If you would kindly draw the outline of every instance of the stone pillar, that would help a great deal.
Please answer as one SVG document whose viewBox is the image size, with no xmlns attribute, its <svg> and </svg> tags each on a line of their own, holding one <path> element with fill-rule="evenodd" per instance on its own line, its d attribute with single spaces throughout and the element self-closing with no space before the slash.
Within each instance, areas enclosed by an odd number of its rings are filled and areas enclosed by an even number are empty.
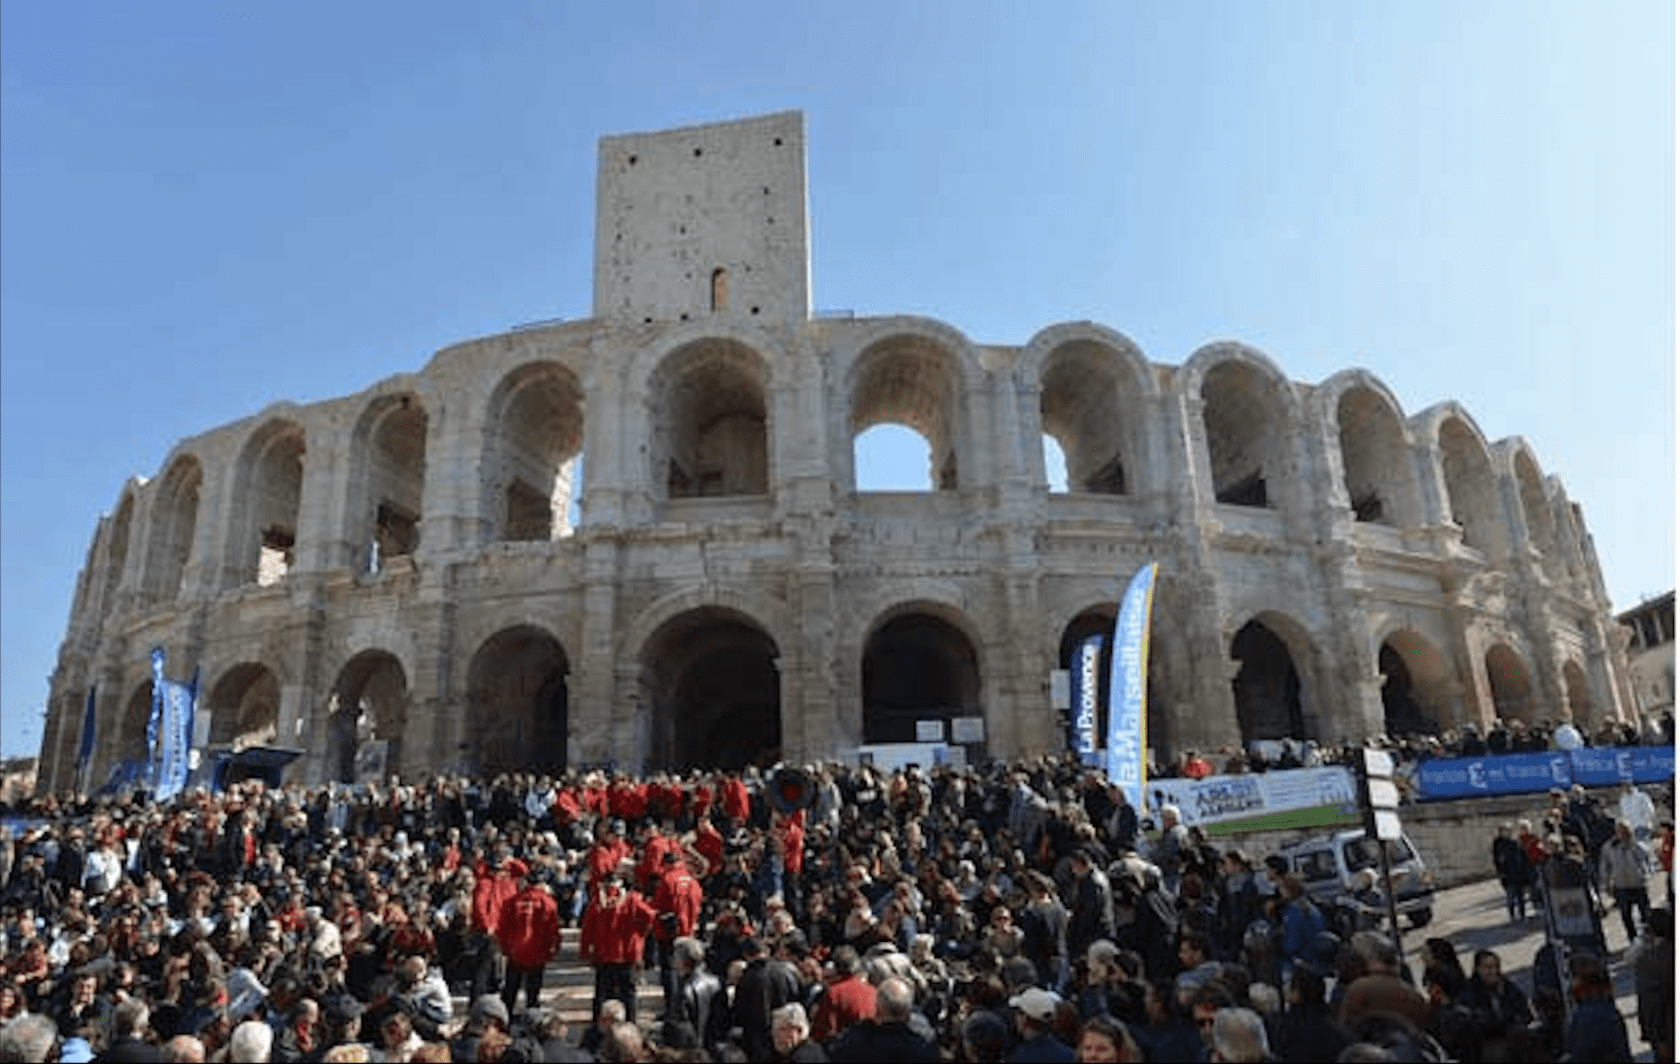
<svg viewBox="0 0 1680 1064">
<path fill-rule="evenodd" d="M 1037 573 L 1018 564 L 1020 541 L 1031 536 L 1019 528 L 1005 535 L 1006 553 L 1017 560 L 1002 573 L 1003 622 L 998 631 L 1001 641 L 987 651 L 995 695 L 987 700 L 987 750 L 994 756 L 1019 757 L 1061 750 L 1055 742 L 1055 714 L 1045 689 L 1048 671 L 1040 650 L 1045 622 Z"/>
<path fill-rule="evenodd" d="M 317 429 L 306 437 L 293 564 L 287 576 L 288 581 L 305 574 L 319 574 L 335 568 L 353 567 L 354 545 L 346 539 L 347 439 L 344 431 L 324 428 Z"/>
<path fill-rule="evenodd" d="M 832 561 L 812 557 L 788 573 L 789 615 L 795 622 L 792 645 L 784 650 L 781 682 L 783 742 L 786 760 L 794 763 L 828 755 L 840 745 L 836 703 L 835 650 L 836 638 L 834 619 L 837 605 Z"/>
<path fill-rule="evenodd" d="M 583 614 L 575 683 L 570 690 L 568 756 L 573 761 L 590 764 L 613 760 L 625 763 L 616 742 L 615 716 L 628 711 L 628 698 L 636 693 L 639 647 L 623 647 L 627 663 L 616 662 L 617 572 L 620 547 L 610 535 L 591 536 L 583 543 Z"/>
<path fill-rule="evenodd" d="M 597 357 L 591 364 L 584 387 L 590 401 L 583 450 L 585 482 L 581 493 L 579 523 L 582 528 L 622 527 L 626 520 L 626 471 L 620 422 L 624 420 L 625 394 L 617 367 L 608 359 Z"/>
</svg>

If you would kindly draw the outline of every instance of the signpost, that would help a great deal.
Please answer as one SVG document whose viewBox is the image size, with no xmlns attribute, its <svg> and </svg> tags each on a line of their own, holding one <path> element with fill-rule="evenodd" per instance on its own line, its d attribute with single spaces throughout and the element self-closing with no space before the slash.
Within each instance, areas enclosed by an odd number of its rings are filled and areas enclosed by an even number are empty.
<svg viewBox="0 0 1680 1064">
<path fill-rule="evenodd" d="M 1362 752 L 1359 776 L 1359 797 L 1368 835 L 1376 840 L 1384 892 L 1387 902 L 1389 928 L 1397 954 L 1403 958 L 1404 952 L 1396 903 L 1389 849 L 1390 841 L 1402 839 L 1403 832 L 1398 813 L 1399 791 L 1394 781 L 1395 764 L 1393 756 L 1385 751 L 1366 748 Z"/>
</svg>

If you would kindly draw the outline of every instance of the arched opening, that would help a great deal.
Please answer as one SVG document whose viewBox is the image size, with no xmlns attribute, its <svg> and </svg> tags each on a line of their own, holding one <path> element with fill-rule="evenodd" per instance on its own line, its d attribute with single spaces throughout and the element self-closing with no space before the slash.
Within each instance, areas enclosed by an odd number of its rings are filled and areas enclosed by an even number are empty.
<svg viewBox="0 0 1680 1064">
<path fill-rule="evenodd" d="M 1485 654 L 1485 668 L 1496 717 L 1508 720 L 1520 720 L 1527 724 L 1537 723 L 1538 717 L 1531 695 L 1529 672 L 1523 660 L 1515 651 L 1505 644 L 1495 644 Z"/>
<path fill-rule="evenodd" d="M 572 501 L 581 487 L 581 449 L 584 431 L 584 393 L 575 376 L 566 368 L 551 363 L 530 363 L 514 371 L 501 383 L 491 402 L 485 429 L 485 456 L 482 486 L 485 523 L 504 541 L 550 541 L 571 534 Z"/>
<path fill-rule="evenodd" d="M 929 479 L 930 451 L 927 441 L 910 428 L 894 424 L 880 424 L 858 435 L 854 442 L 854 463 L 858 491 L 927 491 L 933 488 Z"/>
<path fill-rule="evenodd" d="M 1404 658 L 1392 645 L 1385 643 L 1380 650 L 1378 665 L 1382 680 L 1381 696 L 1384 709 L 1384 730 L 1389 736 L 1396 737 L 1411 735 L 1440 734 L 1440 722 L 1431 716 L 1417 700 L 1411 672 Z"/>
<path fill-rule="evenodd" d="M 1217 503 L 1258 508 L 1276 508 L 1286 468 L 1281 451 L 1289 435 L 1272 380 L 1259 369 L 1245 362 L 1235 360 L 1218 363 L 1208 370 L 1202 386 L 1203 416 L 1213 491 Z"/>
<path fill-rule="evenodd" d="M 518 626 L 493 635 L 474 656 L 468 670 L 466 742 L 462 761 L 477 766 L 477 774 L 489 776 L 505 772 L 558 773 L 567 765 L 569 660 L 560 643 L 547 633 L 532 626 Z"/>
<path fill-rule="evenodd" d="M 116 612 L 118 606 L 116 595 L 125 569 L 134 507 L 132 494 L 125 494 L 110 525 L 109 545 L 105 558 L 105 568 L 100 610 L 106 617 Z"/>
<path fill-rule="evenodd" d="M 147 733 L 153 695 L 153 682 L 148 678 L 136 688 L 124 706 L 116 733 L 109 741 L 102 777 L 106 784 L 137 786 L 144 784 L 149 761 L 149 747 Z"/>
<path fill-rule="evenodd" d="M 173 602 L 179 595 L 192 548 L 203 478 L 200 463 L 193 456 L 182 456 L 172 463 L 161 484 L 154 506 L 153 527 L 146 570 L 147 585 L 153 597 L 160 602 Z"/>
<path fill-rule="evenodd" d="M 1074 341 L 1057 348 L 1047 360 L 1041 377 L 1040 414 L 1046 438 L 1046 474 L 1051 490 L 1122 496 L 1135 490 L 1134 406 L 1138 400 L 1120 370 L 1119 355 L 1111 348 L 1089 341 Z M 1052 441 L 1063 459 L 1060 476 L 1052 469 L 1048 457 Z"/>
<path fill-rule="evenodd" d="M 1526 451 L 1518 450 L 1515 456 L 1514 469 L 1530 545 L 1534 548 L 1545 571 L 1554 577 L 1560 575 L 1562 558 L 1552 512 L 1539 471 Z"/>
<path fill-rule="evenodd" d="M 710 308 L 712 312 L 724 312 L 727 308 L 727 273 L 724 268 L 719 267 L 712 270 L 710 278 Z"/>
<path fill-rule="evenodd" d="M 1423 634 L 1411 628 L 1397 628 L 1386 638 L 1378 653 L 1378 668 L 1381 679 L 1385 732 L 1393 737 L 1411 734 L 1439 734 L 1445 725 L 1465 723 L 1460 696 L 1464 687 L 1447 657 Z"/>
<path fill-rule="evenodd" d="M 649 386 L 650 422 L 655 428 L 655 446 L 650 450 L 655 478 L 670 499 L 765 495 L 769 489 L 768 369 L 758 353 L 734 340 L 708 339 L 689 344 L 665 359 Z"/>
<path fill-rule="evenodd" d="M 1439 436 L 1442 466 L 1453 521 L 1461 527 L 1463 545 L 1484 552 L 1491 558 L 1501 556 L 1497 502 L 1498 496 L 1491 462 L 1480 438 L 1459 419 L 1444 421 Z"/>
<path fill-rule="evenodd" d="M 1069 483 L 1066 458 L 1061 446 L 1054 436 L 1047 433 L 1042 435 L 1041 448 L 1048 488 L 1049 492 L 1064 493 L 1069 491 Z"/>
<path fill-rule="evenodd" d="M 296 538 L 300 522 L 305 446 L 305 436 L 301 427 L 284 419 L 270 422 L 253 435 L 243 454 L 239 475 L 245 507 L 234 548 L 238 553 L 237 566 L 240 582 L 269 586 L 283 580 L 295 562 Z"/>
<path fill-rule="evenodd" d="M 405 674 L 399 661 L 388 652 L 369 650 L 356 655 L 340 672 L 329 701 L 326 765 L 329 780 L 350 783 L 381 779 L 403 767 L 403 737 L 406 726 L 409 697 Z"/>
<path fill-rule="evenodd" d="M 277 677 L 268 667 L 257 663 L 244 663 L 229 669 L 210 689 L 208 701 L 211 722 L 209 742 L 213 746 L 241 747 L 271 743 L 276 740 L 280 701 L 280 689 Z"/>
<path fill-rule="evenodd" d="M 1232 683 L 1233 699 L 1244 748 L 1253 741 L 1289 738 L 1306 739 L 1301 680 L 1288 646 L 1272 630 L 1257 620 L 1250 620 L 1235 634 L 1229 656 L 1241 665 Z"/>
<path fill-rule="evenodd" d="M 947 738 L 950 734 L 948 723 L 953 717 L 982 715 L 979 658 L 968 636 L 946 619 L 924 612 L 902 612 L 878 624 L 865 643 L 862 664 L 863 731 L 865 744 L 917 742 L 917 721 L 944 720 Z"/>
<path fill-rule="evenodd" d="M 878 342 L 860 357 L 853 375 L 850 424 L 856 460 L 858 437 L 876 426 L 889 424 L 905 427 L 926 443 L 928 459 L 927 484 L 939 492 L 958 488 L 959 373 L 954 355 L 938 344 L 923 337 L 898 337 Z M 861 488 L 858 465 L 854 467 L 854 484 Z"/>
<path fill-rule="evenodd" d="M 649 768 L 681 770 L 698 767 L 738 770 L 749 765 L 768 766 L 780 759 L 782 743 L 779 660 L 777 645 L 753 620 L 737 612 L 719 607 L 702 607 L 667 621 L 650 639 L 642 655 L 643 692 L 651 711 Z"/>
<path fill-rule="evenodd" d="M 427 414 L 414 395 L 386 396 L 374 403 L 368 412 L 369 440 L 360 457 L 365 462 L 360 497 L 352 511 L 361 513 L 366 524 L 358 532 L 358 543 L 367 543 L 369 571 L 379 571 L 390 559 L 414 554 L 420 542 L 426 471 Z"/>
<path fill-rule="evenodd" d="M 1351 388 L 1342 394 L 1336 410 L 1346 489 L 1355 520 L 1398 527 L 1412 523 L 1409 504 L 1415 493 L 1414 477 L 1410 473 L 1409 454 L 1397 414 L 1383 398 L 1369 388 Z"/>
<path fill-rule="evenodd" d="M 1597 724 L 1599 714 L 1592 698 L 1586 676 L 1579 664 L 1572 660 L 1563 664 L 1563 675 L 1566 693 L 1572 717 L 1578 727 L 1586 728 Z"/>
</svg>

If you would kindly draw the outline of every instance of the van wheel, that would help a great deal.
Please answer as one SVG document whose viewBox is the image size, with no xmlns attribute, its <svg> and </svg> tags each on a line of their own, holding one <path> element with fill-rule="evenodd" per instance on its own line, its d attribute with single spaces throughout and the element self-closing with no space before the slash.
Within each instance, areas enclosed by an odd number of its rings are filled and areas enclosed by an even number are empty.
<svg viewBox="0 0 1680 1064">
<path fill-rule="evenodd" d="M 1432 908 L 1424 908 L 1412 912 L 1408 917 L 1410 924 L 1413 929 L 1420 929 L 1426 926 L 1431 922 L 1433 915 Z"/>
</svg>

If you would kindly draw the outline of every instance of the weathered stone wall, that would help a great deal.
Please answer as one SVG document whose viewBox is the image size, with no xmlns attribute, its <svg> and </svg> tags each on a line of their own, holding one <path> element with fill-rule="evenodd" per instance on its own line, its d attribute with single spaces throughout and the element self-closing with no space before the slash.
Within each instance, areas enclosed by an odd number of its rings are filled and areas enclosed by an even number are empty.
<svg viewBox="0 0 1680 1064">
<path fill-rule="evenodd" d="M 1061 747 L 1048 681 L 1079 636 L 1112 627 L 1117 595 L 1138 565 L 1161 563 L 1151 650 L 1150 743 L 1162 757 L 1290 732 L 1335 742 L 1399 726 L 1622 716 L 1625 683 L 1598 564 L 1578 510 L 1518 438 L 1490 444 L 1455 403 L 1407 416 L 1375 375 L 1351 369 L 1315 386 L 1293 382 L 1263 353 L 1236 343 L 1209 344 L 1178 367 L 1151 362 L 1121 333 L 1089 321 L 1052 325 L 1019 347 L 977 345 L 951 325 L 916 317 L 809 319 L 804 309 L 803 166 L 775 178 L 800 203 L 798 247 L 755 238 L 759 206 L 703 189 L 704 216 L 742 274 L 777 275 L 781 300 L 673 312 L 675 259 L 646 218 L 687 180 L 673 170 L 643 194 L 605 174 L 625 146 L 603 144 L 604 215 L 629 210 L 651 281 L 629 291 L 643 318 L 618 314 L 524 329 L 457 345 L 356 395 L 305 405 L 285 403 L 178 443 L 155 479 L 127 483 L 93 535 L 52 686 L 42 761 L 44 786 L 69 784 L 86 696 L 96 688 L 99 724 L 94 776 L 143 747 L 148 648 L 163 645 L 178 676 L 201 668 L 201 704 L 222 737 L 304 746 L 301 779 L 339 778 L 360 742 L 386 740 L 401 772 L 554 768 L 586 762 L 642 766 L 829 756 L 900 736 L 915 718 L 983 717 L 987 754 L 1012 757 Z M 884 422 L 910 427 L 927 443 L 928 491 L 860 492 L 853 448 L 860 433 Z M 639 166 L 705 131 L 641 135 Z M 1066 454 L 1071 491 L 1052 490 L 1042 440 Z M 752 123 L 716 132 L 719 146 L 762 134 Z"/>
</svg>

